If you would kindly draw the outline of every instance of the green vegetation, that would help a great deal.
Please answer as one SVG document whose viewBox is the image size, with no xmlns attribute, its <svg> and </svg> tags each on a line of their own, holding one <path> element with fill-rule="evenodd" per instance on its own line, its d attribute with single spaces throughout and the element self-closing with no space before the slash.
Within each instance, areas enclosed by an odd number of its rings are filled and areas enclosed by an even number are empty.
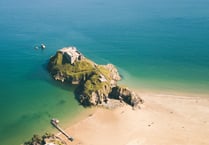
<svg viewBox="0 0 209 145">
<path fill-rule="evenodd" d="M 109 88 L 109 83 L 107 82 L 101 82 L 99 79 L 100 77 L 98 73 L 97 73 L 93 75 L 85 82 L 84 87 L 84 94 L 88 96 L 92 95 L 93 92 L 98 92 L 98 90 L 103 91 L 105 91 L 105 89 L 102 89 L 106 87 L 107 89 L 107 85 Z"/>
<path fill-rule="evenodd" d="M 93 64 L 89 61 L 86 59 L 84 59 L 80 61 L 75 62 L 74 64 L 66 63 L 63 64 L 62 61 L 61 62 L 59 58 L 55 58 L 54 60 L 50 62 L 53 68 L 51 69 L 59 69 L 59 71 L 68 73 L 69 74 L 74 73 L 87 71 L 91 71 L 95 68 Z"/>
<path fill-rule="evenodd" d="M 50 62 L 56 65 L 61 65 L 62 63 L 63 57 L 62 53 L 58 52 L 57 53 L 54 57 L 53 56 L 50 60 Z"/>
<path fill-rule="evenodd" d="M 111 73 L 107 68 L 104 67 L 106 66 L 98 65 L 98 67 L 97 67 L 99 72 L 103 75 L 104 75 L 106 79 L 111 80 L 111 75 L 110 77 Z"/>
<path fill-rule="evenodd" d="M 57 54 L 53 57 L 50 60 L 48 67 L 52 75 L 57 74 L 58 72 L 64 75 L 64 77 L 71 81 L 73 80 L 76 81 L 83 81 L 84 78 L 84 80 L 93 74 L 91 73 L 94 72 L 96 69 L 93 62 L 85 58 L 80 61 L 76 61 L 74 64 L 66 63 L 66 62 L 62 54 L 63 53 L 57 52 Z"/>
</svg>

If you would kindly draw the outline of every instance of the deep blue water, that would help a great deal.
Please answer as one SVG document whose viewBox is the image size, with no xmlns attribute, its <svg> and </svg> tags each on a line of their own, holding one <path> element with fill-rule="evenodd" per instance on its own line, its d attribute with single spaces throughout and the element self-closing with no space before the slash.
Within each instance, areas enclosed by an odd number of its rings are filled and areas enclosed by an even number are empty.
<svg viewBox="0 0 209 145">
<path fill-rule="evenodd" d="M 113 63 L 118 67 L 123 77 L 123 83 L 131 87 L 139 88 L 156 89 L 176 91 L 182 91 L 208 94 L 209 86 L 209 0 L 157 0 L 131 0 L 133 1 L 123 0 L 106 1 L 98 0 L 79 0 L 75 1 L 69 0 L 41 0 L 34 0 L 30 1 L 22 0 L 17 1 L 11 0 L 1 0 L 0 5 L 0 94 L 0 145 L 11 145 L 20 144 L 36 133 L 40 133 L 53 130 L 48 121 L 53 117 L 58 117 L 63 122 L 68 122 L 70 118 L 66 118 L 66 113 L 73 117 L 78 113 L 83 110 L 78 104 L 73 95 L 73 88 L 53 81 L 45 69 L 48 58 L 55 53 L 57 49 L 67 46 L 74 45 L 84 54 L 98 63 Z M 44 42 L 47 47 L 44 51 L 34 49 L 35 45 L 39 45 Z"/>
</svg>

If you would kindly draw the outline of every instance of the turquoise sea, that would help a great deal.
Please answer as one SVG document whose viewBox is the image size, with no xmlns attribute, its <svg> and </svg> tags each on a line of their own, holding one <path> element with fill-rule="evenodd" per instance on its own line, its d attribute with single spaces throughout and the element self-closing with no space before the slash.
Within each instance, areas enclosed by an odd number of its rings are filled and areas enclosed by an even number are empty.
<svg viewBox="0 0 209 145">
<path fill-rule="evenodd" d="M 63 47 L 72 45 L 77 47 L 83 54 L 100 64 L 113 63 L 118 67 L 123 78 L 122 83 L 134 88 L 140 89 L 175 91 L 182 91 L 190 93 L 199 93 L 209 95 L 209 0 L 130 0 L 78 0 L 74 1 L 70 0 L 33 0 L 29 1 L 25 0 L 1 0 L 0 3 L 0 145 L 18 145 L 27 140 L 35 133 L 40 134 L 47 131 L 54 131 L 49 122 L 52 117 L 56 117 L 60 119 L 63 125 L 84 110 L 74 98 L 73 87 L 56 82 L 50 77 L 45 68 L 49 57 L 55 54 L 56 50 Z M 46 44 L 45 51 L 33 49 L 37 45 L 42 43 Z"/>
</svg>

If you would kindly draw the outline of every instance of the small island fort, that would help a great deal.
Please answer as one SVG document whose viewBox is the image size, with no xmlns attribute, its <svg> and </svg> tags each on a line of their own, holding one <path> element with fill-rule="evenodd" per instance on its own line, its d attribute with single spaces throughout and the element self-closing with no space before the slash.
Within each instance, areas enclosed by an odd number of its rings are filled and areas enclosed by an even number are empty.
<svg viewBox="0 0 209 145">
<path fill-rule="evenodd" d="M 63 82 L 74 85 L 78 85 L 75 91 L 75 95 L 79 102 L 84 106 L 104 105 L 110 103 L 112 99 L 117 100 L 121 102 L 124 102 L 134 107 L 138 107 L 143 101 L 137 94 L 126 87 L 120 87 L 117 83 L 121 78 L 118 71 L 114 65 L 112 64 L 103 65 L 99 65 L 87 58 L 80 52 L 78 51 L 76 47 L 65 47 L 58 50 L 55 55 L 50 58 L 48 65 L 48 70 L 49 72 L 55 80 Z"/>
</svg>

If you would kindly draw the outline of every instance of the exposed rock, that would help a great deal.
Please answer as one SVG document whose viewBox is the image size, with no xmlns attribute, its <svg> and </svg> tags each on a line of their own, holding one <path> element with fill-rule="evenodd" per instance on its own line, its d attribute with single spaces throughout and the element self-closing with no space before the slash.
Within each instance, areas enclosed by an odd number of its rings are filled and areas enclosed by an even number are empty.
<svg viewBox="0 0 209 145">
<path fill-rule="evenodd" d="M 112 88 L 112 92 L 110 94 L 110 98 L 119 99 L 117 100 L 123 101 L 132 106 L 135 108 L 137 107 L 141 107 L 139 105 L 143 103 L 143 100 L 133 91 L 132 91 L 129 89 L 125 87 L 115 86 L 117 87 Z"/>
<path fill-rule="evenodd" d="M 105 104 L 103 103 L 108 103 L 110 96 L 115 96 L 111 98 L 123 101 L 133 106 L 137 106 L 141 100 L 135 93 L 126 88 L 121 88 L 116 84 L 121 78 L 118 71 L 114 65 L 112 64 L 103 65 L 99 65 L 83 56 L 75 47 L 69 47 L 58 50 L 55 56 L 51 57 L 51 58 L 48 64 L 48 70 L 52 75 L 54 79 L 62 82 L 66 82 L 71 84 L 75 84 L 78 86 L 75 92 L 77 98 L 80 103 L 85 106 L 98 105 Z M 118 97 L 121 96 L 122 100 Z"/>
<path fill-rule="evenodd" d="M 35 135 L 33 136 L 30 141 L 25 142 L 24 145 L 66 145 L 66 142 L 62 140 L 62 139 L 58 137 L 53 134 L 49 133 L 45 133 L 44 135 L 40 137 L 41 136 Z"/>
<path fill-rule="evenodd" d="M 118 71 L 114 66 L 113 64 L 108 64 L 104 66 L 110 73 L 109 72 L 109 77 L 111 78 L 110 82 L 112 88 L 113 87 L 117 85 L 117 81 L 121 80 L 121 78 Z"/>
</svg>

